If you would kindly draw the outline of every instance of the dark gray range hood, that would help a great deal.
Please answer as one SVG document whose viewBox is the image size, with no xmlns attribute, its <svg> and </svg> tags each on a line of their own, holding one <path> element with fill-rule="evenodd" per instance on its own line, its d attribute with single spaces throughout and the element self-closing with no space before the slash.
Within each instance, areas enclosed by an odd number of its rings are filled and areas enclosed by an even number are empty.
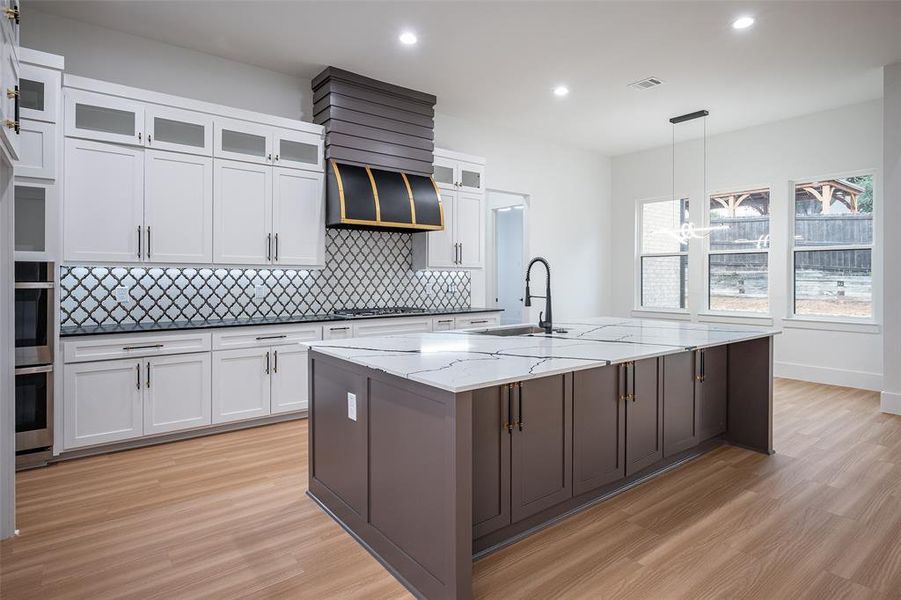
<svg viewBox="0 0 901 600">
<path fill-rule="evenodd" d="M 437 187 L 431 179 L 434 143 L 433 126 L 435 96 L 379 81 L 329 66 L 312 81 L 314 122 L 325 126 L 325 157 L 327 161 L 327 226 L 335 228 L 375 229 L 411 232 L 443 229 L 443 211 Z"/>
</svg>

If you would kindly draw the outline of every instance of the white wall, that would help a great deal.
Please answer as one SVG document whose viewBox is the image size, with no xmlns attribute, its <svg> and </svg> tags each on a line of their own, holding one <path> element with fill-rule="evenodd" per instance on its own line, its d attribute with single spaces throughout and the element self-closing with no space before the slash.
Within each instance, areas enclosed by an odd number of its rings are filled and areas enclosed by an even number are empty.
<svg viewBox="0 0 901 600">
<path fill-rule="evenodd" d="M 901 239 L 894 230 L 901 221 L 901 139 L 901 62 L 884 67 L 884 170 L 885 178 L 884 195 L 885 199 L 883 211 L 885 222 L 891 224 L 885 230 L 890 234 L 885 237 L 884 250 L 885 256 L 890 257 L 884 270 L 884 282 L 885 298 L 889 300 L 884 322 L 884 363 L 890 367 L 886 369 L 882 390 L 882 410 L 901 415 L 901 372 L 898 368 L 901 363 L 901 313 L 897 309 L 896 303 L 901 294 L 901 268 L 897 262 L 901 254 Z"/>
<path fill-rule="evenodd" d="M 832 325 L 832 330 L 791 328 L 783 319 L 788 311 L 789 285 L 788 216 L 791 209 L 789 181 L 869 169 L 875 170 L 877 244 L 882 230 L 882 101 L 878 100 L 711 137 L 708 142 L 708 192 L 763 186 L 771 187 L 770 300 L 774 325 L 785 330 L 775 341 L 776 375 L 878 390 L 882 385 L 882 336 L 877 327 L 868 332 L 840 330 L 846 328 Z M 656 197 L 670 197 L 672 193 L 672 151 L 669 146 L 613 158 L 612 162 L 613 238 L 612 305 L 615 315 L 630 315 L 635 305 L 635 201 Z M 694 198 L 700 198 L 700 190 L 677 180 L 677 193 L 689 192 Z M 697 153 L 697 142 L 677 146 L 677 156 Z M 877 286 L 874 292 L 878 320 L 882 297 Z M 880 265 L 878 250 L 874 257 L 874 273 L 879 277 Z M 702 293 L 691 296 L 696 308 L 704 301 Z M 702 263 L 689 263 L 690 270 L 703 268 Z"/>
<path fill-rule="evenodd" d="M 600 154 L 545 142 L 521 133 L 463 120 L 439 113 L 436 117 L 435 138 L 438 147 L 486 157 L 486 188 L 530 195 L 528 252 L 533 256 L 544 256 L 551 264 L 555 320 L 604 314 L 609 311 L 610 271 L 609 219 L 610 201 L 610 160 Z M 473 272 L 474 304 L 484 303 L 484 271 Z M 534 272 L 534 290 L 543 290 L 544 276 L 539 265 Z M 543 310 L 544 300 L 533 301 L 532 318 L 537 319 L 538 311 Z"/>
<path fill-rule="evenodd" d="M 43 13 L 29 5 L 28 15 L 21 23 L 21 46 L 65 56 L 68 73 L 195 99 L 296 119 L 311 120 L 311 93 L 309 81 L 296 77 L 81 22 Z"/>
</svg>

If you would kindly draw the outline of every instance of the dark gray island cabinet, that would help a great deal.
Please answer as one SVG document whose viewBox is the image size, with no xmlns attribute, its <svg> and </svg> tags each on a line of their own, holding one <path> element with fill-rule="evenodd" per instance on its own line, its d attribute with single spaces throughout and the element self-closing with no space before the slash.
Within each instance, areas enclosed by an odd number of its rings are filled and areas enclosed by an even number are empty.
<svg viewBox="0 0 901 600">
<path fill-rule="evenodd" d="M 417 596 L 428 598 L 469 598 L 472 594 L 472 560 L 570 513 L 650 478 L 726 442 L 772 454 L 772 337 L 767 336 L 691 350 L 673 347 L 662 354 L 590 366 L 576 362 L 572 368 L 542 376 L 528 369 L 514 381 L 475 345 L 461 358 L 447 356 L 448 367 L 432 367 L 437 376 L 471 361 L 470 369 L 498 369 L 499 383 L 458 391 L 442 380 L 434 385 L 414 380 L 401 364 L 393 374 L 387 348 L 345 346 L 346 358 L 314 345 L 310 357 L 310 495 Z M 544 365 L 559 358 L 547 359 L 545 350 L 530 348 L 531 356 L 511 354 L 517 349 L 503 351 L 505 356 Z M 385 365 L 360 364 L 349 351 L 361 355 L 385 352 Z M 401 362 L 413 360 L 405 346 L 394 354 Z"/>
</svg>

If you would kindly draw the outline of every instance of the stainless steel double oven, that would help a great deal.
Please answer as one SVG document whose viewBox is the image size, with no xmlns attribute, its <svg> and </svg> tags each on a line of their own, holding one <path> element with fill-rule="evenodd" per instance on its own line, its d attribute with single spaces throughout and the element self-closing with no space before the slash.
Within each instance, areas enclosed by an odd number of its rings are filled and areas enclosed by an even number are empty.
<svg viewBox="0 0 901 600">
<path fill-rule="evenodd" d="M 45 462 L 50 455 L 53 443 L 53 383 L 55 298 L 54 291 L 55 263 L 43 262 L 16 262 L 15 267 L 15 413 L 17 466 L 29 466 Z"/>
</svg>

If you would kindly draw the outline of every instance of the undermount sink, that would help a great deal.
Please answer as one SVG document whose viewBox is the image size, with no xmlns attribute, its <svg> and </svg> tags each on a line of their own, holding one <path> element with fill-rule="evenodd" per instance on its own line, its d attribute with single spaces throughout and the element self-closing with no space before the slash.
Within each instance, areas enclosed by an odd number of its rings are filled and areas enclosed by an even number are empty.
<svg viewBox="0 0 901 600">
<path fill-rule="evenodd" d="M 505 336 L 514 336 L 536 334 L 546 332 L 543 328 L 531 325 L 524 325 L 522 326 L 511 326 L 492 328 L 474 332 L 482 335 Z"/>
</svg>

